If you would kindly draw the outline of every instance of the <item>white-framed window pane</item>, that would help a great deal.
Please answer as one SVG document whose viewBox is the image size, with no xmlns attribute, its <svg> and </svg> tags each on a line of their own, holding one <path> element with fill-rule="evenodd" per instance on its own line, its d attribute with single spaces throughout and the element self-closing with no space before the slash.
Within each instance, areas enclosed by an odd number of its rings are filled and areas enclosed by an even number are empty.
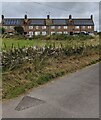
<svg viewBox="0 0 101 120">
<path fill-rule="evenodd" d="M 33 26 L 29 26 L 29 29 L 33 29 Z"/>
<path fill-rule="evenodd" d="M 85 29 L 85 26 L 82 26 L 83 29 Z"/>
<path fill-rule="evenodd" d="M 58 26 L 58 29 L 61 29 L 61 26 Z"/>
<path fill-rule="evenodd" d="M 40 31 L 36 31 L 35 34 L 36 35 L 40 35 Z"/>
<path fill-rule="evenodd" d="M 43 30 L 42 35 L 46 35 L 46 31 L 44 31 Z"/>
<path fill-rule="evenodd" d="M 46 29 L 46 26 L 42 26 L 42 29 Z"/>
<path fill-rule="evenodd" d="M 3 28 L 7 29 L 7 26 L 3 26 Z"/>
<path fill-rule="evenodd" d="M 33 34 L 33 32 L 31 31 L 29 31 L 29 35 L 32 36 Z"/>
<path fill-rule="evenodd" d="M 51 26 L 51 29 L 55 29 L 55 26 Z"/>
<path fill-rule="evenodd" d="M 88 26 L 89 29 L 91 29 L 91 26 Z"/>
<path fill-rule="evenodd" d="M 65 26 L 64 25 L 64 29 L 67 29 L 69 27 Z"/>
<path fill-rule="evenodd" d="M 62 32 L 65 34 L 68 34 L 68 32 L 66 31 Z"/>
<path fill-rule="evenodd" d="M 57 34 L 62 34 L 62 32 L 57 32 Z"/>
<path fill-rule="evenodd" d="M 55 34 L 55 32 L 51 32 L 51 36 L 53 34 Z"/>
<path fill-rule="evenodd" d="M 14 27 L 12 26 L 10 26 L 10 29 L 14 29 Z"/>
<path fill-rule="evenodd" d="M 39 29 L 39 26 L 36 26 L 36 29 Z"/>
<path fill-rule="evenodd" d="M 76 29 L 79 29 L 81 27 L 79 26 L 75 26 Z"/>
</svg>

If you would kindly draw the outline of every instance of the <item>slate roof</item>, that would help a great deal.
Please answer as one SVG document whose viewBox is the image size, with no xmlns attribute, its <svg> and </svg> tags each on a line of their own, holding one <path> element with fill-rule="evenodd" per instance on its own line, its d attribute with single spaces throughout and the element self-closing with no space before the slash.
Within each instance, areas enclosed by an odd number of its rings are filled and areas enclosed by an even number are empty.
<svg viewBox="0 0 101 120">
<path fill-rule="evenodd" d="M 53 19 L 52 22 L 53 20 L 53 25 L 67 25 L 68 24 L 68 20 L 64 19 Z"/>
<path fill-rule="evenodd" d="M 43 19 L 30 19 L 29 22 L 30 20 L 29 25 L 40 25 L 38 26 L 43 25 L 44 27 L 45 23 L 45 20 Z"/>
<path fill-rule="evenodd" d="M 77 26 L 94 26 L 94 24 L 93 20 L 89 19 L 72 19 L 74 25 Z M 4 25 L 12 26 L 15 25 L 13 26 L 20 25 L 23 23 L 24 19 L 17 18 L 19 19 L 13 18 L 15 19 L 11 18 L 4 18 L 3 26 Z M 28 19 L 29 26 L 30 25 L 36 26 L 34 25 L 39 26 L 44 26 L 46 24 L 45 19 Z M 69 24 L 69 19 L 52 19 L 52 25 L 55 25 L 53 26 L 58 25 L 60 25 L 58 26 L 64 25 L 64 26 Z"/>
<path fill-rule="evenodd" d="M 94 24 L 92 20 L 90 19 L 73 19 L 75 27 L 76 26 L 93 26 Z"/>
<path fill-rule="evenodd" d="M 4 19 L 3 25 L 12 25 L 10 26 L 15 25 L 13 26 L 17 25 L 21 25 L 21 24 L 23 21 L 23 19 Z"/>
</svg>

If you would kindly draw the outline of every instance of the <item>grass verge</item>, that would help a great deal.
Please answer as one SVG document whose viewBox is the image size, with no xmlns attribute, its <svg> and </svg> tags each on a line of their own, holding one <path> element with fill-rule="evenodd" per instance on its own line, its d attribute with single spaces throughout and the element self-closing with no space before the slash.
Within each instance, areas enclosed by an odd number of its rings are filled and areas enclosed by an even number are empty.
<svg viewBox="0 0 101 120">
<path fill-rule="evenodd" d="M 72 56 L 68 58 L 66 57 L 65 56 L 62 60 L 60 57 L 56 58 L 53 58 L 49 59 L 49 60 L 46 67 L 42 70 L 37 72 L 37 73 L 33 70 L 32 65 L 28 63 L 29 64 L 24 65 L 20 68 L 17 69 L 3 74 L 3 99 L 10 99 L 16 97 L 21 94 L 26 92 L 30 89 L 34 87 L 38 87 L 38 86 L 46 83 L 54 79 L 55 78 L 60 77 L 66 74 L 73 72 L 82 68 L 89 65 L 94 64 L 100 61 L 99 56 L 99 54 L 93 54 L 89 56 L 81 56 L 81 55 L 74 57 L 76 56 Z M 32 70 L 30 71 L 29 72 L 29 67 Z M 55 62 L 52 62 L 53 61 Z"/>
</svg>

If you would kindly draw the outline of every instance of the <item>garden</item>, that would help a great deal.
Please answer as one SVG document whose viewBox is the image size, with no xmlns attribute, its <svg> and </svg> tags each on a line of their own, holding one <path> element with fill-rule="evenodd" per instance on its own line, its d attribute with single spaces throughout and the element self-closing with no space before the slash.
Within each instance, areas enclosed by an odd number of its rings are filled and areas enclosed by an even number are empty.
<svg viewBox="0 0 101 120">
<path fill-rule="evenodd" d="M 46 36 L 46 38 L 41 36 L 37 36 L 37 38 L 27 39 L 7 38 L 3 38 L 2 43 L 2 73 L 3 95 L 3 99 L 8 99 L 16 97 L 21 94 L 24 93 L 28 92 L 28 90 L 34 87 L 37 87 L 50 81 L 57 78 L 80 69 L 86 66 L 93 64 L 100 61 L 99 53 L 101 48 L 101 46 L 99 43 L 99 36 L 50 36 Z"/>
</svg>

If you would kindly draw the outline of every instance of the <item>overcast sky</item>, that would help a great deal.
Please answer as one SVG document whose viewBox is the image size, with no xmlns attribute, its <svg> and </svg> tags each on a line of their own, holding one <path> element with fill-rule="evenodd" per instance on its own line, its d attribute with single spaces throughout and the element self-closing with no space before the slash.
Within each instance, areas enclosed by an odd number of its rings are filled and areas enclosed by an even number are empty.
<svg viewBox="0 0 101 120">
<path fill-rule="evenodd" d="M 42 17 L 40 18 L 46 18 L 46 15 L 50 13 L 51 18 L 68 18 L 69 14 L 71 14 L 73 18 L 90 18 L 91 13 L 94 16 L 95 30 L 99 30 L 99 3 L 97 2 L 42 2 L 46 0 L 41 0 L 41 2 L 21 2 L 24 0 L 20 1 L 22 0 L 16 0 L 20 2 L 7 2 L 7 0 L 5 0 L 6 2 L 3 1 L 2 4 L 2 15 L 3 13 L 5 17 L 24 17 L 25 13 L 27 12 L 28 17 L 38 18 Z M 31 1 L 33 0 L 29 0 Z"/>
</svg>

